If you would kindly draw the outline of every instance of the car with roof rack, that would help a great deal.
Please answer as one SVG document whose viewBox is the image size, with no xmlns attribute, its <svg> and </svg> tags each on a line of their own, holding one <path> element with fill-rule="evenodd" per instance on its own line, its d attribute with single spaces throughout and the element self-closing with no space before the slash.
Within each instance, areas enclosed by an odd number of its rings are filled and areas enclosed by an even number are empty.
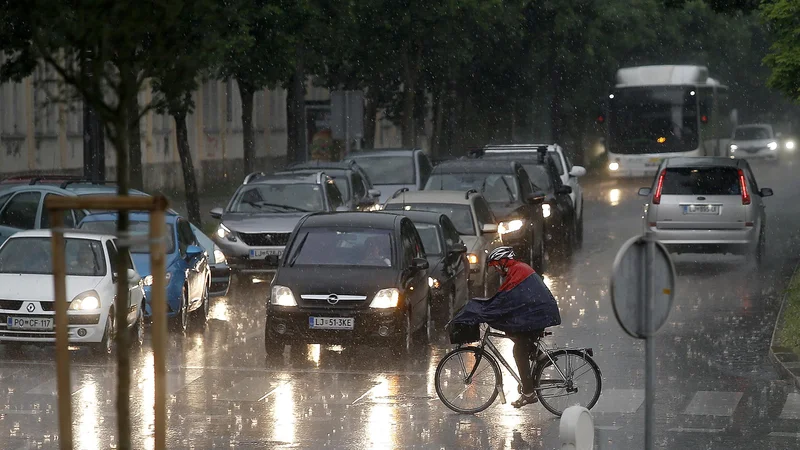
<svg viewBox="0 0 800 450">
<path fill-rule="evenodd" d="M 414 191 L 423 189 L 433 169 L 433 164 L 422 149 L 374 149 L 369 151 L 355 152 L 346 157 L 345 161 L 354 161 L 366 172 L 374 186 L 381 191 L 379 202 L 382 203 L 398 190 L 404 188 Z"/>
<path fill-rule="evenodd" d="M 384 210 L 388 212 L 403 211 L 430 211 L 446 215 L 453 224 L 467 248 L 466 254 L 469 265 L 469 287 L 470 297 L 489 297 L 500 285 L 500 278 L 496 271 L 487 269 L 486 256 L 492 251 L 503 244 L 498 233 L 498 222 L 484 196 L 474 189 L 463 191 L 428 190 L 398 193 L 385 203 Z"/>
<path fill-rule="evenodd" d="M 234 273 L 245 274 L 274 273 L 291 234 L 298 222 L 307 214 L 317 212 L 347 211 L 342 196 L 333 179 L 321 171 L 309 175 L 301 174 L 268 175 L 260 172 L 249 174 L 233 195 L 225 208 L 215 207 L 209 212 L 213 218 L 219 220 L 218 228 L 212 238 L 222 251 Z"/>
<path fill-rule="evenodd" d="M 310 175 L 322 171 L 334 180 L 342 195 L 344 202 L 350 210 L 375 210 L 382 192 L 374 188 L 371 181 L 365 171 L 354 161 L 333 162 L 329 161 L 319 161 L 315 160 L 291 165 L 274 174 L 278 175 L 289 174 L 303 174 Z"/>
</svg>

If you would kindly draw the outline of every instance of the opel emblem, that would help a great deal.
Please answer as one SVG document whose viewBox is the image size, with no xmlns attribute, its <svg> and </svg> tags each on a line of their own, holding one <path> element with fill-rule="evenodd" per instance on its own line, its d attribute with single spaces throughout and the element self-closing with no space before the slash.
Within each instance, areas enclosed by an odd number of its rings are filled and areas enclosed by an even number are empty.
<svg viewBox="0 0 800 450">
<path fill-rule="evenodd" d="M 330 294 L 327 299 L 327 302 L 332 305 L 334 305 L 338 303 L 339 301 L 339 299 L 337 295 L 335 294 Z"/>
<path fill-rule="evenodd" d="M 33 312 L 35 309 L 35 305 L 32 303 L 28 303 L 27 307 L 26 308 L 28 312 Z"/>
</svg>

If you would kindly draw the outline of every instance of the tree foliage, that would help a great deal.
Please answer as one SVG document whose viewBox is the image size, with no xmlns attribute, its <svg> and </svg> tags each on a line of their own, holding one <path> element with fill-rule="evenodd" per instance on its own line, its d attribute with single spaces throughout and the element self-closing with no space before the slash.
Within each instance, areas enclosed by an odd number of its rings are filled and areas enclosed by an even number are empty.
<svg viewBox="0 0 800 450">
<path fill-rule="evenodd" d="M 771 47 L 768 55 L 764 58 L 764 62 L 772 71 L 768 81 L 770 86 L 779 90 L 795 101 L 800 101 L 800 0 L 776 0 L 771 2 L 765 2 L 761 9 L 761 16 L 774 36 L 774 42 Z"/>
</svg>

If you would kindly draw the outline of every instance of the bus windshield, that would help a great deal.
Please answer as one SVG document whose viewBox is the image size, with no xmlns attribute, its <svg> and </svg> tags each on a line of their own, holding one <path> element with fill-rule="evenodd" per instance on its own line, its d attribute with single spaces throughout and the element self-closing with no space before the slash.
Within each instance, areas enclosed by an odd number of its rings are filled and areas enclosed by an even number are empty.
<svg viewBox="0 0 800 450">
<path fill-rule="evenodd" d="M 695 90 L 690 87 L 666 86 L 662 87 L 644 87 L 617 89 L 609 99 L 609 152 L 620 154 L 638 154 L 683 152 L 698 149 L 698 135 L 697 98 Z"/>
</svg>

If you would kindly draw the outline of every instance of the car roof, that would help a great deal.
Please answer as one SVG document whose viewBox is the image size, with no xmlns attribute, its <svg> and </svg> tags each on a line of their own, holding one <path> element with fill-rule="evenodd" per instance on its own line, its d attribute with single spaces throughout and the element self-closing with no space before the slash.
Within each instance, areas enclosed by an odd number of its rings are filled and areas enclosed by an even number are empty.
<svg viewBox="0 0 800 450">
<path fill-rule="evenodd" d="M 746 162 L 740 159 L 732 159 L 724 157 L 674 157 L 665 159 L 666 167 L 684 167 L 688 168 L 693 167 L 711 167 L 715 166 L 720 167 L 728 167 L 737 168 L 745 166 Z"/>
<path fill-rule="evenodd" d="M 89 214 L 82 219 L 82 222 L 117 221 L 118 212 L 98 212 L 100 213 Z M 149 222 L 150 218 L 150 212 L 143 212 L 137 211 L 129 213 L 129 220 L 139 222 Z M 173 224 L 182 216 L 175 214 L 165 214 L 166 223 Z"/>
<path fill-rule="evenodd" d="M 421 191 L 408 191 L 393 198 L 391 198 L 385 203 L 425 203 L 448 204 L 456 204 L 469 205 L 472 198 L 480 193 L 473 193 L 467 196 L 467 191 L 443 190 L 423 190 Z"/>
<path fill-rule="evenodd" d="M 439 225 L 441 217 L 445 214 L 430 211 L 412 210 L 385 210 L 380 212 L 384 214 L 389 214 L 405 216 L 412 220 L 412 222 L 416 222 L 428 224 L 434 224 Z"/>
<path fill-rule="evenodd" d="M 267 174 L 261 173 L 251 174 L 247 176 L 244 184 L 311 184 L 319 184 L 319 176 L 324 171 L 316 171 L 312 174 L 294 173 L 289 173 Z"/>
<path fill-rule="evenodd" d="M 25 185 L 15 184 L 9 184 L 5 185 L 0 185 L 0 193 L 4 194 L 21 191 L 56 193 L 69 196 L 75 196 L 76 194 L 69 190 L 63 189 L 57 186 L 53 185 L 39 184 L 35 185 L 23 184 Z"/>
<path fill-rule="evenodd" d="M 441 163 L 433 169 L 433 173 L 486 173 L 487 171 L 505 173 L 513 173 L 513 166 L 517 160 L 506 160 L 498 161 L 478 159 L 462 160 L 456 160 L 446 161 Z"/>
<path fill-rule="evenodd" d="M 419 149 L 394 149 L 389 148 L 385 149 L 373 149 L 369 151 L 352 153 L 346 157 L 347 160 L 352 159 L 365 158 L 389 156 L 413 156 L 415 152 L 422 151 Z"/>
<path fill-rule="evenodd" d="M 117 195 L 117 187 L 114 186 L 78 183 L 67 186 L 65 189 L 74 193 L 80 196 L 84 195 L 106 193 L 113 195 Z M 151 195 L 135 189 L 129 189 L 127 193 L 131 196 L 149 196 Z"/>
<path fill-rule="evenodd" d="M 317 171 L 324 170 L 353 170 L 356 164 L 355 162 L 339 161 L 327 161 L 314 160 L 305 162 L 293 164 L 280 171 L 283 172 L 298 170 L 309 170 L 320 169 Z"/>
<path fill-rule="evenodd" d="M 315 213 L 308 215 L 302 223 L 302 227 L 347 227 L 364 228 L 387 229 L 394 229 L 398 216 L 391 214 L 376 214 L 372 212 L 361 212 L 355 211 L 353 212 L 319 213 Z"/>
<path fill-rule="evenodd" d="M 82 238 L 95 240 L 110 239 L 116 239 L 116 236 L 91 231 L 79 230 L 71 230 L 63 232 L 64 238 Z M 48 229 L 38 229 L 34 230 L 30 230 L 20 231 L 12 235 L 10 238 L 25 237 L 50 238 L 52 235 L 52 230 Z"/>
</svg>

